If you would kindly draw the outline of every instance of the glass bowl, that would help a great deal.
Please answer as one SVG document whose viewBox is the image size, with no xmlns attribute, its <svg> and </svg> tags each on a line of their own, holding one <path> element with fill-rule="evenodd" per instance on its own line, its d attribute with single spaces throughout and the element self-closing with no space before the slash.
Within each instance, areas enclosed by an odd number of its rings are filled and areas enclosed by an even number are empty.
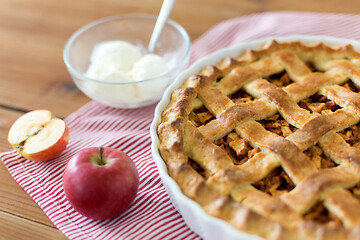
<svg viewBox="0 0 360 240">
<path fill-rule="evenodd" d="M 135 108 L 149 105 L 158 101 L 162 96 L 165 90 L 188 63 L 191 43 L 188 34 L 185 29 L 173 21 L 168 20 L 156 45 L 154 53 L 163 57 L 170 69 L 166 72 L 157 76 L 139 81 L 125 82 L 109 82 L 101 81 L 87 77 L 85 74 L 90 63 L 90 57 L 95 45 L 103 41 L 121 40 L 126 41 L 140 48 L 143 53 L 146 53 L 148 45 L 157 17 L 152 15 L 125 15 L 110 17 L 98 20 L 83 27 L 74 33 L 70 38 L 64 47 L 63 56 L 65 64 L 76 85 L 81 91 L 92 99 L 106 105 L 118 108 Z"/>
</svg>

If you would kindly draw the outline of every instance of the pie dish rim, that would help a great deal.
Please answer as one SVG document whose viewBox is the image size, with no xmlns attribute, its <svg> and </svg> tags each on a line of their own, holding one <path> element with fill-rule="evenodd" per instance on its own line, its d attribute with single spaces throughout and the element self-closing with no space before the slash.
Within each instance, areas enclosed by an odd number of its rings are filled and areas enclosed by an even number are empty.
<svg viewBox="0 0 360 240">
<path fill-rule="evenodd" d="M 263 238 L 243 232 L 234 228 L 224 220 L 211 216 L 205 212 L 198 203 L 184 195 L 175 180 L 169 176 L 166 164 L 160 155 L 158 147 L 160 143 L 157 132 L 157 128 L 161 121 L 161 117 L 162 113 L 166 108 L 170 102 L 172 92 L 177 89 L 192 75 L 200 72 L 205 67 L 211 65 L 215 65 L 221 61 L 224 57 L 235 57 L 240 56 L 245 49 L 258 49 L 269 41 L 274 40 L 279 42 L 300 41 L 304 43 L 313 43 L 322 42 L 331 47 L 342 46 L 350 43 L 358 52 L 360 49 L 360 42 L 352 39 L 340 38 L 327 36 L 299 35 L 290 35 L 286 36 L 269 37 L 243 42 L 214 52 L 200 59 L 194 63 L 179 75 L 176 79 L 166 90 L 162 98 L 156 107 L 153 120 L 151 125 L 150 132 L 152 142 L 151 149 L 152 155 L 154 159 L 161 179 L 173 205 L 180 213 L 189 227 L 200 236 L 205 239 L 219 239 L 219 237 L 229 239 L 236 239 L 259 240 Z"/>
</svg>

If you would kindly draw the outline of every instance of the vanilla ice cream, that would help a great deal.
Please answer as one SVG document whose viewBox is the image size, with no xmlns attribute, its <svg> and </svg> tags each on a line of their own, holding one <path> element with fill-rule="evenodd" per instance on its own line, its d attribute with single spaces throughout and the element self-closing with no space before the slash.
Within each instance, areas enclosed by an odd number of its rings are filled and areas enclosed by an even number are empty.
<svg viewBox="0 0 360 240">
<path fill-rule="evenodd" d="M 167 65 L 163 58 L 157 55 L 153 54 L 145 54 L 141 59 L 136 62 L 135 63 L 132 70 L 132 78 L 137 81 L 140 80 L 151 78 L 155 76 L 159 75 L 167 71 L 168 69 Z"/>
<path fill-rule="evenodd" d="M 107 64 L 107 65 L 111 66 L 120 71 L 125 72 L 131 71 L 132 67 L 133 67 L 134 63 L 140 60 L 142 56 L 142 54 L 139 48 L 127 42 L 118 40 L 116 41 L 108 41 L 97 44 L 94 48 L 90 58 L 91 63 L 103 63 L 99 65 Z"/>
<path fill-rule="evenodd" d="M 160 75 L 168 70 L 168 66 L 162 57 L 154 54 L 142 54 L 139 48 L 127 42 L 117 40 L 115 41 L 108 41 L 100 43 L 94 47 L 93 51 L 90 58 L 90 64 L 86 72 L 86 76 L 93 79 L 104 82 L 104 84 L 93 82 L 87 83 L 86 89 L 94 94 L 103 96 L 112 101 L 127 102 L 137 102 L 135 101 L 150 99 L 157 96 L 163 92 L 167 85 L 165 79 L 152 80 L 149 82 L 135 83 L 138 81 L 151 78 Z M 106 83 L 119 83 L 118 85 L 108 84 Z M 134 84 L 120 84 L 123 83 L 130 83 L 134 81 Z"/>
</svg>

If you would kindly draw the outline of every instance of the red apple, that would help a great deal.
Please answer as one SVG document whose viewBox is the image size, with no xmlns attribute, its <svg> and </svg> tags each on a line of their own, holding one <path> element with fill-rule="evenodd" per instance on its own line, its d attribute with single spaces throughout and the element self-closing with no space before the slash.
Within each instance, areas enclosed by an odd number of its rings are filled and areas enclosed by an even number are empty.
<svg viewBox="0 0 360 240">
<path fill-rule="evenodd" d="M 61 154 L 66 147 L 69 140 L 69 131 L 65 123 L 62 119 L 56 118 L 49 110 L 36 110 L 27 113 L 18 118 L 10 128 L 8 136 L 8 141 L 21 155 L 30 160 L 37 161 L 44 161 L 52 159 Z"/>
<path fill-rule="evenodd" d="M 135 198 L 137 194 L 139 183 L 139 178 L 136 166 L 130 158 L 123 152 L 119 150 L 107 147 L 92 147 L 80 151 L 73 156 L 66 165 L 63 176 L 63 185 L 66 197 L 74 209 L 81 214 L 89 218 L 97 220 L 103 220 L 117 217 L 127 210 Z"/>
</svg>

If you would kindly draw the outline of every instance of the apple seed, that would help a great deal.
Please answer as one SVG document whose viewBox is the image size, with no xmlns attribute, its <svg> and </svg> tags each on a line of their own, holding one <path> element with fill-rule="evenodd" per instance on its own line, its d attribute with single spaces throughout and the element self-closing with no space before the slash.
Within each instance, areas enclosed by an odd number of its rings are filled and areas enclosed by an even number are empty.
<svg viewBox="0 0 360 240">
<path fill-rule="evenodd" d="M 24 147 L 25 143 L 27 139 L 26 137 L 26 139 L 20 142 L 16 147 L 18 149 L 20 150 L 18 151 L 22 151 Z"/>
</svg>

